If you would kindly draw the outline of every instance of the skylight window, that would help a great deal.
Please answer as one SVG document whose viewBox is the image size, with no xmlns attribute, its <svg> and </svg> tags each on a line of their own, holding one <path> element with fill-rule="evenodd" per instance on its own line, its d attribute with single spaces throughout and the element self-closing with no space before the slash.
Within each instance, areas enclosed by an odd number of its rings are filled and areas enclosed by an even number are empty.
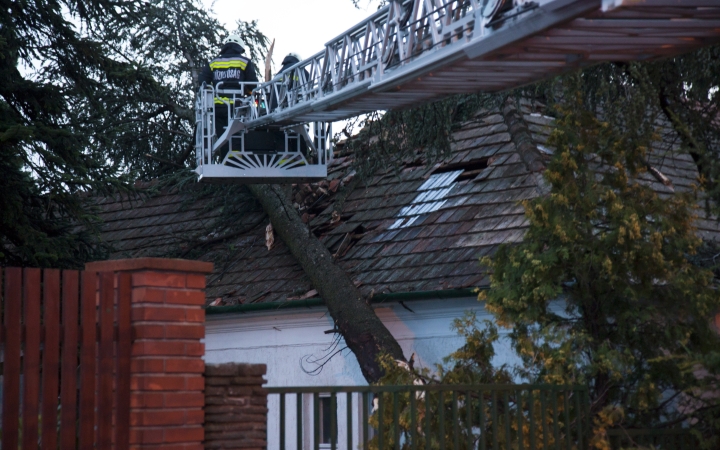
<svg viewBox="0 0 720 450">
<path fill-rule="evenodd" d="M 405 228 L 411 226 L 421 215 L 430 213 L 438 210 L 447 202 L 446 198 L 452 189 L 454 183 L 464 170 L 456 170 L 447 172 L 432 174 L 418 189 L 418 194 L 408 206 L 403 207 L 397 216 L 397 220 L 387 229 L 396 229 Z"/>
</svg>

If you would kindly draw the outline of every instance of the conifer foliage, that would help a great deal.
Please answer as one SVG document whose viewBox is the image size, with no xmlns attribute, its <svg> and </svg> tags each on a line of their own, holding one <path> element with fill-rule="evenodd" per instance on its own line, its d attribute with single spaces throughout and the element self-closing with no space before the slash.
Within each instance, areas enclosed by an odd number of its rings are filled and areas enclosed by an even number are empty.
<svg viewBox="0 0 720 450">
<path fill-rule="evenodd" d="M 101 258 L 104 250 L 97 240 L 97 222 L 83 192 L 106 193 L 118 189 L 131 189 L 135 179 L 150 179 L 189 165 L 193 147 L 194 118 L 193 103 L 198 68 L 213 55 L 226 32 L 197 0 L 108 1 L 62 0 L 11 0 L 0 8 L 0 54 L 0 159 L 0 263 L 75 268 L 87 260 Z M 238 22 L 239 30 L 253 48 L 261 49 L 266 40 L 253 23 Z"/>
<path fill-rule="evenodd" d="M 565 86 L 571 86 L 561 103 L 556 104 L 559 119 L 549 141 L 556 151 L 543 176 L 550 185 L 550 195 L 523 202 L 530 225 L 522 244 L 502 247 L 496 255 L 483 261 L 493 270 L 491 289 L 480 294 L 500 325 L 511 329 L 511 339 L 522 362 L 521 375 L 536 382 L 589 385 L 593 410 L 606 426 L 622 419 L 624 426 L 669 426 L 690 418 L 700 421 L 697 430 L 711 430 L 719 412 L 717 402 L 705 394 L 717 387 L 717 378 L 708 374 L 717 373 L 720 342 L 709 321 L 720 306 L 720 296 L 713 285 L 713 273 L 688 261 L 701 244 L 693 225 L 697 202 L 693 194 L 660 195 L 638 178 L 646 169 L 646 154 L 657 138 L 644 104 L 626 98 L 620 104 L 605 103 L 603 112 L 588 106 L 583 100 L 581 76 L 567 77 Z"/>
</svg>

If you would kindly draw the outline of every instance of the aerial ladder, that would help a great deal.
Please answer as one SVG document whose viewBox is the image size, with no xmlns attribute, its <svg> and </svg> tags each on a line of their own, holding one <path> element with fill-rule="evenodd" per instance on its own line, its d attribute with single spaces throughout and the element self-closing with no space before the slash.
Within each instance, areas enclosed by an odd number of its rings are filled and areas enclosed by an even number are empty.
<svg viewBox="0 0 720 450">
<path fill-rule="evenodd" d="M 578 68 L 606 61 L 639 61 L 675 55 L 720 42 L 720 0 L 395 0 L 327 43 L 325 49 L 265 83 L 246 83 L 238 89 L 225 89 L 221 84 L 201 87 L 196 102 L 196 171 L 201 182 L 230 183 L 282 183 L 319 181 L 327 176 L 327 165 L 333 160 L 332 122 L 374 111 L 406 108 L 455 94 L 479 92 L 497 92 L 531 83 Z M 214 135 L 214 124 L 219 108 L 227 108 L 228 126 L 221 136 Z"/>
</svg>

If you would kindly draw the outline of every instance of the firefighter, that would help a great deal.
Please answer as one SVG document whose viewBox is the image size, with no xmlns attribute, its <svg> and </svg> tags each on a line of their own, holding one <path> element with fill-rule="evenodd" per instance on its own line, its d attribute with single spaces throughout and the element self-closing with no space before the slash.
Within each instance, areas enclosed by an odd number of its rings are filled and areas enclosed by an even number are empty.
<svg viewBox="0 0 720 450">
<path fill-rule="evenodd" d="M 221 49 L 220 54 L 204 67 L 199 77 L 200 84 L 212 84 L 222 89 L 241 89 L 241 82 L 258 82 L 255 66 L 249 58 L 244 56 L 245 50 L 239 36 L 234 34 L 227 37 Z M 219 94 L 214 100 L 215 106 L 215 131 L 216 137 L 220 137 L 228 125 L 228 119 L 231 109 L 235 109 L 236 96 Z M 241 95 L 249 95 L 256 85 L 245 86 Z M 218 150 L 221 158 L 227 153 L 228 148 L 226 144 Z M 237 145 L 233 145 L 233 149 L 238 150 Z"/>
<path fill-rule="evenodd" d="M 310 76 L 307 70 L 303 69 L 305 80 L 301 80 L 299 76 L 295 73 L 290 73 L 289 68 L 301 61 L 301 57 L 296 53 L 290 53 L 283 59 L 281 68 L 274 81 L 281 81 L 285 83 L 281 90 L 282 106 L 287 107 L 288 99 L 284 96 L 300 83 L 310 83 Z M 275 109 L 278 105 L 277 99 L 275 96 L 275 91 L 273 91 L 271 95 L 271 111 Z M 290 95 L 299 95 L 290 93 Z"/>
<path fill-rule="evenodd" d="M 290 53 L 283 59 L 282 64 L 279 74 L 287 72 L 290 67 L 300 62 L 300 56 L 296 53 Z M 296 81 L 300 81 L 297 76 L 294 76 L 289 79 L 288 85 L 289 89 L 293 87 Z M 309 75 L 306 70 L 304 70 L 306 77 L 309 78 Z"/>
</svg>

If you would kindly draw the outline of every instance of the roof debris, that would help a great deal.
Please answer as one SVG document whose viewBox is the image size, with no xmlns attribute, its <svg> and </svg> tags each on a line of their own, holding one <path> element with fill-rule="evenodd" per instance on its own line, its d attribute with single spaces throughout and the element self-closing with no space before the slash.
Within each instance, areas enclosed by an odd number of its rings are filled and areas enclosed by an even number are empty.
<svg viewBox="0 0 720 450">
<path fill-rule="evenodd" d="M 265 233 L 265 237 L 266 245 L 269 252 L 272 248 L 274 244 L 274 233 L 272 224 L 271 223 L 266 226 Z"/>
</svg>

